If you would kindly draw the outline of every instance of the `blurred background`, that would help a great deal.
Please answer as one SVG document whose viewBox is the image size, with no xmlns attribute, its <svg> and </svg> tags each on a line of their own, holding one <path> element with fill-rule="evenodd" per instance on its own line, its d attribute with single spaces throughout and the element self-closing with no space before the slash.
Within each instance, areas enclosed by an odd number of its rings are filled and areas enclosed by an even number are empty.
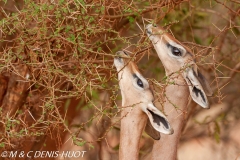
<svg viewBox="0 0 240 160">
<path fill-rule="evenodd" d="M 214 159 L 223 160 L 240 159 L 240 85 L 239 81 L 240 65 L 240 0 L 194 0 L 164 0 L 160 1 L 150 0 L 137 0 L 133 1 L 113 0 L 105 1 L 87 0 L 2 0 L 0 3 L 0 141 L 0 151 L 67 151 L 74 150 L 87 151 L 82 159 L 96 160 L 101 159 L 105 160 L 118 159 L 121 101 L 116 71 L 113 65 L 113 61 L 116 51 L 121 50 L 128 52 L 137 64 L 144 76 L 148 78 L 150 84 L 155 88 L 155 96 L 162 94 L 166 83 L 165 71 L 157 55 L 145 33 L 145 24 L 154 23 L 163 27 L 173 34 L 179 41 L 190 48 L 195 56 L 198 66 L 207 78 L 214 93 L 209 99 L 212 108 L 206 111 L 192 101 L 189 106 L 188 118 L 179 145 L 178 160 L 210 160 Z M 143 159 L 151 150 L 154 141 L 144 132 L 140 144 L 140 158 Z M 156 98 L 156 103 L 163 103 L 161 99 Z M 55 159 L 59 157 L 46 158 L 35 158 L 37 159 Z"/>
</svg>

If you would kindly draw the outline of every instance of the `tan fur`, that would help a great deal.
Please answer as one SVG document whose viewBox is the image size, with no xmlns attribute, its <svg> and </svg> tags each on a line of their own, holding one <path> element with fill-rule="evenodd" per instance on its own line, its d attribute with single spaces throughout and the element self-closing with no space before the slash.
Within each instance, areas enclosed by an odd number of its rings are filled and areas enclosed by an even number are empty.
<svg viewBox="0 0 240 160">
<path fill-rule="evenodd" d="M 184 68 L 187 66 L 191 65 L 191 69 L 197 73 L 197 67 L 194 61 L 194 57 L 189 48 L 186 47 L 160 27 L 156 27 L 149 24 L 146 28 L 149 39 L 151 40 L 156 51 L 159 57 L 162 62 L 166 72 L 166 74 L 170 79 L 175 76 L 171 81 L 175 80 L 175 85 L 169 84 L 166 88 L 166 95 L 164 107 L 165 112 L 174 130 L 174 134 L 170 136 L 162 135 L 161 133 L 161 138 L 159 141 L 155 141 L 152 151 L 152 160 L 175 160 L 177 156 L 177 149 L 179 140 L 181 136 L 182 130 L 186 120 L 188 101 L 190 98 L 189 86 L 186 83 L 186 77 L 183 77 L 186 72 Z M 178 56 L 173 55 L 169 44 L 172 46 L 176 46 L 181 49 L 182 55 Z M 177 106 L 177 108 L 174 107 L 173 104 Z M 207 108 L 207 104 L 205 107 Z"/>
<path fill-rule="evenodd" d="M 170 136 L 161 134 L 161 139 L 158 141 L 154 141 L 154 145 L 152 151 L 152 159 L 155 160 L 175 160 L 177 155 L 177 150 L 178 142 L 180 138 L 183 126 L 185 122 L 186 118 L 187 107 L 189 95 L 189 91 L 187 86 L 186 85 L 182 85 L 184 83 L 177 83 L 181 85 L 170 85 L 166 87 L 166 95 L 171 102 L 170 103 L 167 99 L 164 105 L 164 110 L 174 130 L 174 134 Z M 176 104 L 178 108 L 177 111 L 172 104 Z"/>
<path fill-rule="evenodd" d="M 147 114 L 143 113 L 138 104 L 141 103 L 141 99 L 139 98 L 137 93 L 135 93 L 129 94 L 132 92 L 128 92 L 131 88 L 132 84 L 130 84 L 131 82 L 126 82 L 124 87 L 126 92 L 122 93 L 122 95 L 126 97 L 124 97 L 123 106 L 121 114 L 121 117 L 123 117 L 121 121 L 120 141 L 119 158 L 121 160 L 138 160 L 139 148 L 139 144 L 142 133 L 147 121 Z M 139 71 L 137 67 L 133 62 L 129 62 L 125 69 L 129 70 L 130 74 L 132 74 Z M 151 99 L 153 99 L 153 97 L 150 92 L 150 89 L 149 92 L 146 92 Z M 130 86 L 126 85 L 126 83 L 129 83 Z M 126 70 L 121 74 L 125 74 Z"/>
<path fill-rule="evenodd" d="M 149 118 L 151 125 L 155 126 L 158 132 L 162 132 L 166 134 L 172 134 L 173 132 L 172 128 L 163 113 L 160 112 L 153 104 L 153 96 L 152 92 L 149 87 L 147 80 L 141 75 L 138 68 L 135 63 L 128 60 L 130 59 L 120 58 L 126 56 L 126 53 L 120 51 L 116 54 L 120 56 L 114 59 L 114 63 L 117 69 L 118 73 L 118 78 L 121 91 L 122 98 L 121 117 L 120 140 L 119 157 L 120 160 L 139 160 L 139 151 L 140 139 L 143 131 Z M 160 117 L 165 120 L 160 120 L 155 122 L 152 115 Z M 167 124 L 167 127 L 164 128 L 163 124 Z M 139 85 L 138 81 L 142 82 L 142 85 Z"/>
<path fill-rule="evenodd" d="M 177 155 L 177 150 L 178 142 L 180 138 L 182 129 L 185 121 L 185 116 L 187 109 L 189 94 L 188 86 L 187 86 L 185 82 L 184 85 L 182 85 L 185 81 L 182 76 L 178 76 L 175 80 L 179 82 L 174 85 L 170 85 L 166 87 L 166 101 L 164 105 L 164 110 L 165 112 L 168 116 L 169 120 L 172 125 L 174 130 L 174 134 L 170 136 L 161 135 L 161 139 L 159 141 L 155 141 L 154 144 L 152 152 L 152 159 L 155 160 L 175 160 Z M 160 59 L 165 67 L 166 75 L 170 75 L 175 72 L 179 70 L 182 64 L 179 64 L 174 61 L 169 55 L 165 54 L 158 54 Z M 163 33 L 157 36 L 158 40 L 162 40 L 166 44 L 168 39 L 171 39 L 173 41 L 178 42 L 171 36 L 165 32 L 161 28 L 155 27 L 151 27 L 153 33 Z M 191 55 L 187 55 L 184 60 L 185 61 L 189 61 L 187 60 L 192 58 L 192 56 Z M 178 109 L 177 111 L 172 104 L 173 104 L 177 105 Z M 155 46 L 154 46 L 157 52 L 159 52 Z M 179 84 L 182 83 L 181 85 Z M 169 99 L 170 101 L 167 100 Z"/>
</svg>

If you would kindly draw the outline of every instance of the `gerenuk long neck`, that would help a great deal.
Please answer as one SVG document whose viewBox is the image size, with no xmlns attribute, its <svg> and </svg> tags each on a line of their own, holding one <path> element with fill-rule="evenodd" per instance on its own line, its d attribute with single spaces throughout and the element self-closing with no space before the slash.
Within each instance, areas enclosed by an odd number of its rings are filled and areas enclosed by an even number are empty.
<svg viewBox="0 0 240 160">
<path fill-rule="evenodd" d="M 142 111 L 139 107 L 140 106 L 136 105 L 132 108 L 133 107 L 126 107 L 128 105 L 124 104 L 123 106 L 125 106 L 126 108 L 122 110 L 121 115 L 122 118 L 121 122 L 120 139 L 119 158 L 121 160 L 139 160 L 139 146 L 140 140 L 142 133 L 147 121 L 147 115 L 144 113 Z"/>
<path fill-rule="evenodd" d="M 161 139 L 157 141 L 154 141 L 154 145 L 152 151 L 152 159 L 155 160 L 175 160 L 177 156 L 177 149 L 179 140 L 181 136 L 182 130 L 183 127 L 186 119 L 186 115 L 189 96 L 189 91 L 188 86 L 187 86 L 183 77 L 180 77 L 174 81 L 178 84 L 173 85 L 168 85 L 166 88 L 166 95 L 164 107 L 164 111 L 167 115 L 167 117 L 174 130 L 174 134 L 170 135 L 161 134 Z M 173 105 L 174 103 L 175 107 Z"/>
</svg>

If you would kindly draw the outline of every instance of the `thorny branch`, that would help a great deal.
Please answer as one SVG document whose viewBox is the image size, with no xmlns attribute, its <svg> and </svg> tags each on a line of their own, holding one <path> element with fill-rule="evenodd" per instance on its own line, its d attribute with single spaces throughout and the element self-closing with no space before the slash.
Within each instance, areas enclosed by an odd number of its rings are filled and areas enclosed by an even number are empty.
<svg viewBox="0 0 240 160">
<path fill-rule="evenodd" d="M 90 144 L 104 139 L 116 124 L 110 121 L 118 116 L 120 111 L 117 107 L 119 103 L 118 96 L 118 88 L 116 77 L 116 72 L 112 64 L 117 50 L 125 50 L 132 55 L 131 60 L 137 59 L 141 67 L 151 79 L 156 97 L 155 101 L 163 105 L 164 88 L 170 83 L 164 77 L 161 82 L 159 76 L 165 74 L 151 44 L 147 39 L 144 28 L 147 23 L 156 23 L 169 27 L 177 38 L 181 40 L 193 50 L 199 63 L 208 64 L 203 67 L 213 81 L 212 86 L 215 92 L 212 103 L 224 101 L 222 91 L 229 85 L 235 85 L 233 79 L 240 73 L 239 56 L 239 43 L 236 39 L 239 35 L 239 7 L 231 7 L 240 2 L 236 0 L 225 2 L 214 0 L 218 5 L 226 9 L 228 13 L 223 15 L 217 8 L 208 9 L 208 5 L 199 1 L 195 2 L 184 0 L 152 1 L 133 1 L 129 2 L 123 1 L 94 1 L 87 1 L 34 1 L 17 2 L 17 1 L 0 2 L 0 102 L 1 106 L 0 111 L 0 150 L 27 148 L 34 150 L 42 149 L 47 142 L 47 138 L 54 134 L 58 135 L 56 144 L 60 148 L 65 134 L 70 134 L 72 139 L 89 127 L 93 121 L 99 118 L 99 124 L 107 117 L 109 123 L 103 132 L 95 139 L 90 141 L 80 138 L 74 139 L 74 143 L 79 145 Z M 79 122 L 77 126 L 78 130 L 74 133 L 71 124 L 74 118 L 85 110 L 92 110 L 91 115 L 86 121 Z M 104 91 L 108 92 L 109 98 L 101 108 L 97 104 L 101 95 Z M 208 24 L 209 16 L 225 19 L 224 24 L 216 23 Z M 29 146 L 16 146 L 30 138 L 32 142 Z M 229 78 L 223 81 L 220 77 Z M 230 48 L 236 51 L 232 53 Z M 17 6 L 14 8 L 8 7 Z"/>
</svg>

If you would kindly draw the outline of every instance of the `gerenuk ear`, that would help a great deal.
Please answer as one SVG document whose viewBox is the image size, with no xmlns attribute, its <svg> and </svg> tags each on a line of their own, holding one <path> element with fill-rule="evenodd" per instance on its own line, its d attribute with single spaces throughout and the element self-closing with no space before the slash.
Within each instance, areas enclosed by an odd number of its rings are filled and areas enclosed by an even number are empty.
<svg viewBox="0 0 240 160">
<path fill-rule="evenodd" d="M 153 128 L 153 127 L 149 119 L 148 118 L 145 128 L 146 135 L 147 134 L 155 140 L 160 140 L 160 136 L 161 138 L 160 133 L 161 132 L 159 132 Z"/>
<path fill-rule="evenodd" d="M 161 112 L 151 103 L 152 104 L 148 104 L 148 106 L 141 109 L 147 114 L 147 115 L 150 122 L 153 128 L 159 132 L 166 134 L 173 134 L 173 130 L 164 114 Z"/>
<path fill-rule="evenodd" d="M 206 95 L 212 95 L 212 92 L 210 87 L 209 86 L 209 85 L 202 74 L 196 69 L 193 68 L 195 67 L 190 67 L 186 69 L 184 73 L 184 77 L 189 87 L 190 93 L 191 96 L 194 101 L 198 104 L 204 108 L 209 108 L 209 103 Z"/>
<path fill-rule="evenodd" d="M 201 73 L 198 69 L 196 73 L 198 74 L 196 75 L 204 90 L 207 96 L 212 96 L 213 93 L 211 89 L 209 84 L 205 78 Z"/>
</svg>

